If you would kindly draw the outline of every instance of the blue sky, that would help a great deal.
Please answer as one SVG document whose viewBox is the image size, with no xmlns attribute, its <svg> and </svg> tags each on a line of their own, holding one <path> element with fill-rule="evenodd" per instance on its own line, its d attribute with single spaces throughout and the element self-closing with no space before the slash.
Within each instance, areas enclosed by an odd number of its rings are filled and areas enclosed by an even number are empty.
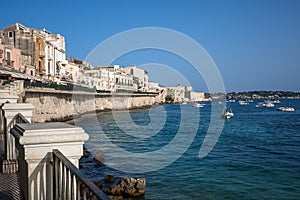
<svg viewBox="0 0 300 200">
<path fill-rule="evenodd" d="M 202 45 L 212 58 L 220 70 L 227 91 L 268 90 L 285 90 L 300 91 L 300 0 L 283 0 L 279 1 L 273 0 L 237 0 L 211 1 L 191 0 L 184 1 L 160 0 L 144 1 L 138 0 L 118 1 L 114 0 L 106 1 L 58 1 L 54 0 L 38 1 L 21 1 L 11 0 L 2 2 L 0 24 L 1 28 L 16 22 L 20 22 L 26 26 L 42 29 L 44 27 L 53 33 L 59 33 L 66 37 L 67 57 L 74 57 L 83 59 L 101 42 L 113 35 L 130 29 L 144 27 L 162 27 L 178 31 L 192 38 Z M 186 68 L 190 64 L 167 55 L 160 55 L 156 52 L 147 51 L 142 53 L 137 52 L 123 56 L 117 60 L 115 64 L 126 65 L 134 64 L 141 65 L 148 63 L 160 63 L 168 65 L 178 70 Z M 205 90 L 205 85 L 201 78 L 192 76 L 193 70 L 184 75 L 196 90 Z M 182 82 L 174 76 L 167 77 L 175 83 L 182 84 Z"/>
</svg>

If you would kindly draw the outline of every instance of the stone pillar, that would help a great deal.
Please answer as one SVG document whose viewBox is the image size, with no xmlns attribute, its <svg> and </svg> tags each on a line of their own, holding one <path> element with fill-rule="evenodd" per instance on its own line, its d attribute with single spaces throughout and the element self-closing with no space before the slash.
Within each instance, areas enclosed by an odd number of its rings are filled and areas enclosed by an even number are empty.
<svg viewBox="0 0 300 200">
<path fill-rule="evenodd" d="M 8 125 L 14 117 L 19 113 L 22 114 L 31 124 L 32 111 L 33 111 L 35 107 L 30 103 L 7 103 L 2 106 L 2 110 L 4 111 L 4 114 L 6 118 L 7 122 Z"/>
<path fill-rule="evenodd" d="M 0 105 L 7 102 L 12 103 L 17 103 L 18 96 L 14 96 L 4 93 L 3 92 L 0 96 Z"/>
<path fill-rule="evenodd" d="M 17 124 L 10 132 L 16 137 L 16 145 L 19 151 L 19 155 L 18 159 L 19 163 L 19 173 L 21 193 L 22 197 L 26 200 L 39 199 L 53 199 L 53 171 L 52 164 L 53 160 L 52 153 L 53 149 L 57 149 L 63 153 L 75 166 L 79 167 L 79 160 L 83 153 L 83 144 L 88 138 L 88 134 L 86 134 L 82 128 L 58 122 L 52 123 Z"/>
<path fill-rule="evenodd" d="M 17 118 L 15 118 L 16 115 L 20 113 L 21 114 L 26 118 L 28 122 L 31 122 L 32 112 L 34 110 L 34 106 L 32 104 L 28 103 L 6 103 L 1 106 L 1 127 L 3 134 L 4 132 L 5 150 L 5 157 L 2 164 L 2 172 L 5 173 L 14 173 L 18 171 L 18 166 L 16 152 L 15 145 L 15 141 L 13 137 L 11 136 L 10 132 L 10 128 L 17 122 Z"/>
</svg>

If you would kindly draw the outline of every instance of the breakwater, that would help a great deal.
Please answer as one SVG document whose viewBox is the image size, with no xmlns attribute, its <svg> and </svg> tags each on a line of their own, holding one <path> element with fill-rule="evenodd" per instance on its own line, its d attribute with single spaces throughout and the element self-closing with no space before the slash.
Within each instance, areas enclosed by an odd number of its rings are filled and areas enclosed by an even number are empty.
<svg viewBox="0 0 300 200">
<path fill-rule="evenodd" d="M 93 112 L 98 112 L 108 110 L 120 110 L 140 108 L 146 107 L 150 107 L 156 104 L 164 102 L 164 98 L 162 95 L 152 94 L 122 94 L 124 93 L 116 94 L 105 94 L 107 93 L 99 94 L 76 91 L 65 91 L 33 89 L 26 89 L 23 98 L 23 102 L 31 103 L 35 106 L 35 110 L 33 111 L 32 122 L 38 122 L 61 121 L 71 119 L 80 115 Z"/>
</svg>

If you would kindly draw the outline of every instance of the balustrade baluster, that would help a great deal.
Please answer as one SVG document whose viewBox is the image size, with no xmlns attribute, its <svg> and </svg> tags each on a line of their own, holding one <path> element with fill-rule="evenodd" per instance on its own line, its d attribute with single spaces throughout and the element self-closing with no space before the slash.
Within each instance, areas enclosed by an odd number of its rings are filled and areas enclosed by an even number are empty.
<svg viewBox="0 0 300 200">
<path fill-rule="evenodd" d="M 83 177 L 83 176 L 77 167 L 75 166 L 57 150 L 52 150 L 55 155 L 55 159 L 59 160 L 62 166 L 61 174 L 62 184 L 62 190 L 58 193 L 62 194 L 62 198 L 59 199 L 68 199 L 68 200 L 72 199 L 81 200 L 81 199 L 86 200 L 108 200 L 110 199 L 89 180 Z"/>
</svg>

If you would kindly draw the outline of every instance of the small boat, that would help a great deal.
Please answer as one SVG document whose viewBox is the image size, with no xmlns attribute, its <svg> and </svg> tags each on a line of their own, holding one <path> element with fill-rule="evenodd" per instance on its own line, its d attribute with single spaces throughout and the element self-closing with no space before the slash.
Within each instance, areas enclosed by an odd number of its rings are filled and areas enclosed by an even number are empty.
<svg viewBox="0 0 300 200">
<path fill-rule="evenodd" d="M 196 103 L 192 106 L 199 108 L 205 107 L 203 106 L 206 104 L 197 103 Z"/>
<path fill-rule="evenodd" d="M 270 102 L 266 103 L 263 105 L 266 107 L 274 107 L 274 104 Z"/>
<path fill-rule="evenodd" d="M 234 103 L 235 101 L 235 99 L 228 99 L 230 100 L 226 100 L 226 102 Z"/>
<path fill-rule="evenodd" d="M 182 102 L 182 105 L 187 105 L 187 102 Z"/>
<path fill-rule="evenodd" d="M 265 101 L 263 105 L 265 107 L 274 107 L 274 103 L 273 102 L 268 100 L 269 101 Z"/>
<path fill-rule="evenodd" d="M 239 100 L 238 103 L 240 105 L 248 105 L 250 103 L 247 101 Z"/>
<path fill-rule="evenodd" d="M 279 107 L 275 110 L 279 111 L 292 112 L 296 110 L 295 108 L 288 106 L 283 106 Z"/>
<path fill-rule="evenodd" d="M 272 100 L 270 101 L 274 104 L 280 104 L 281 103 L 280 100 Z"/>
<path fill-rule="evenodd" d="M 264 103 L 262 102 L 260 102 L 256 104 L 256 107 L 263 107 L 264 105 Z"/>
<path fill-rule="evenodd" d="M 226 119 L 230 119 L 234 117 L 234 113 L 232 112 L 231 108 L 226 108 L 223 113 L 222 112 L 221 118 Z"/>
</svg>

